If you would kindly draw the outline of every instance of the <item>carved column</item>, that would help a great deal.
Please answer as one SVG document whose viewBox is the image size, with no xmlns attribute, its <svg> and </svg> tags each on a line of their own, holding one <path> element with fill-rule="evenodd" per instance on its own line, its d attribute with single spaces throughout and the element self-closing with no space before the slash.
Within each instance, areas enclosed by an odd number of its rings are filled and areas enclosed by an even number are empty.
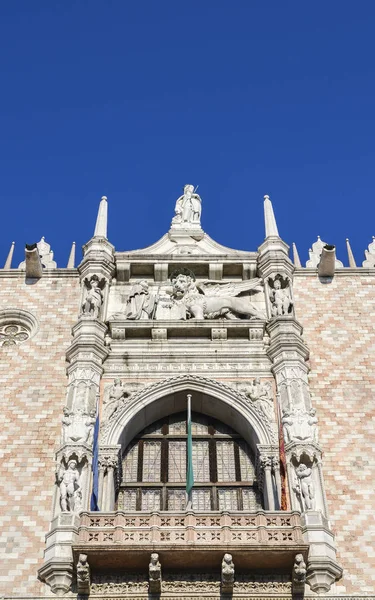
<svg viewBox="0 0 375 600">
<path fill-rule="evenodd" d="M 322 453 L 317 441 L 317 420 L 311 402 L 308 380 L 308 367 L 306 361 L 308 357 L 308 350 L 302 339 L 302 327 L 293 317 L 279 316 L 271 320 L 267 327 L 270 338 L 268 353 L 273 363 L 273 372 L 277 383 L 279 410 L 283 425 L 289 489 L 292 509 L 301 511 L 303 516 L 305 540 L 311 544 L 307 569 L 307 581 L 314 592 L 327 592 L 335 579 L 341 575 L 341 570 L 336 561 L 334 538 L 329 528 L 321 461 Z"/>
<path fill-rule="evenodd" d="M 105 324 L 109 285 L 114 272 L 114 249 L 107 239 L 97 234 L 84 246 L 84 260 L 78 268 L 81 282 L 82 295 L 78 320 L 72 329 L 73 339 L 66 355 L 69 365 L 67 370 L 68 376 L 66 403 L 62 420 L 62 444 L 56 455 L 56 477 L 54 509 L 50 532 L 46 537 L 46 548 L 43 568 L 39 571 L 40 578 L 48 583 L 56 594 L 66 593 L 70 588 L 73 570 L 72 546 L 76 540 L 80 511 L 89 509 L 92 482 L 91 471 L 93 436 L 100 382 L 103 371 L 103 363 L 109 352 L 105 342 L 107 328 Z M 69 478 L 73 481 L 74 493 L 66 491 Z"/>
<path fill-rule="evenodd" d="M 317 420 L 311 401 L 308 379 L 308 362 L 309 352 L 302 338 L 302 327 L 295 318 L 292 286 L 294 267 L 288 256 L 288 246 L 276 235 L 268 236 L 259 249 L 258 269 L 265 282 L 265 297 L 269 319 L 267 330 L 270 340 L 268 351 L 277 386 L 278 412 L 283 425 L 289 493 L 293 510 L 300 510 L 303 516 L 305 541 L 310 544 L 309 559 L 307 567 L 307 581 L 314 592 L 320 593 L 329 591 L 331 585 L 341 574 L 341 570 L 336 561 L 334 538 L 329 528 L 327 518 L 327 508 L 321 466 L 321 450 L 317 441 Z"/>
<path fill-rule="evenodd" d="M 279 452 L 278 447 L 270 446 L 258 445 L 258 454 L 256 464 L 256 468 L 258 484 L 263 494 L 265 509 L 272 511 L 280 509 L 280 502 L 279 500 L 281 491 L 280 478 L 276 475 L 276 470 L 279 466 L 278 456 Z"/>
<path fill-rule="evenodd" d="M 99 452 L 99 463 L 100 471 L 103 475 L 102 492 L 100 496 L 101 500 L 101 510 L 106 512 L 113 511 L 115 507 L 116 493 L 121 476 L 120 469 L 120 456 L 121 446 L 117 445 L 113 446 L 100 447 Z"/>
</svg>

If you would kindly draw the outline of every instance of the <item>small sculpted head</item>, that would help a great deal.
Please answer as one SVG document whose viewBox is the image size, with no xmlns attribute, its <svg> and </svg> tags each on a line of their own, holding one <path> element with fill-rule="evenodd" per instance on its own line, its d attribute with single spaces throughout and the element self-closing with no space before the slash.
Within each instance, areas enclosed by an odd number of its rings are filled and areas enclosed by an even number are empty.
<svg viewBox="0 0 375 600">
<path fill-rule="evenodd" d="M 307 466 L 303 463 L 302 463 L 297 467 L 297 471 L 300 473 L 304 473 L 307 469 Z"/>
<path fill-rule="evenodd" d="M 114 380 L 114 385 L 117 386 L 121 385 L 121 379 L 117 378 L 115 379 Z"/>
<path fill-rule="evenodd" d="M 68 468 L 72 470 L 75 470 L 77 466 L 77 464 L 76 460 L 70 460 L 68 463 Z"/>
<path fill-rule="evenodd" d="M 191 282 L 191 280 L 190 276 L 182 274 L 178 274 L 172 281 L 175 294 L 182 295 L 186 292 Z"/>
<path fill-rule="evenodd" d="M 279 290 L 281 287 L 281 283 L 279 279 L 276 279 L 274 282 L 274 289 Z"/>
<path fill-rule="evenodd" d="M 301 554 L 297 554 L 295 557 L 295 562 L 299 564 L 302 562 L 304 562 L 303 555 Z"/>
<path fill-rule="evenodd" d="M 159 559 L 159 555 L 156 553 L 152 553 L 151 556 L 151 564 L 153 565 L 157 565 Z"/>
<path fill-rule="evenodd" d="M 228 553 L 227 553 L 225 554 L 224 555 L 224 559 L 223 557 L 224 562 L 228 563 L 226 564 L 231 564 L 232 562 L 232 555 Z"/>
<path fill-rule="evenodd" d="M 92 288 L 97 288 L 99 284 L 99 279 L 97 275 L 93 275 L 90 280 L 91 289 Z"/>
<path fill-rule="evenodd" d="M 87 555 L 85 554 L 80 554 L 79 557 L 79 563 L 81 563 L 81 565 L 85 565 L 87 562 Z"/>
<path fill-rule="evenodd" d="M 184 187 L 184 193 L 187 194 L 187 193 L 192 194 L 194 191 L 194 186 L 190 184 L 186 184 Z"/>
</svg>

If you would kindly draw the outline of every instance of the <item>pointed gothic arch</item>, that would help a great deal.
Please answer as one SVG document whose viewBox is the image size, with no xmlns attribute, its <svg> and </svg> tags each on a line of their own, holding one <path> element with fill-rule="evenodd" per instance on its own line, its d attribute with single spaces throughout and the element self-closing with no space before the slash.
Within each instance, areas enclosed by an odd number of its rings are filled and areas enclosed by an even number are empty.
<svg viewBox="0 0 375 600">
<path fill-rule="evenodd" d="M 107 425 L 102 435 L 102 444 L 108 446 L 120 444 L 123 450 L 137 433 L 161 417 L 182 411 L 186 408 L 186 392 L 192 393 L 192 409 L 196 411 L 221 420 L 234 429 L 249 443 L 255 454 L 259 445 L 271 446 L 277 444 L 277 436 L 274 424 L 267 419 L 262 410 L 234 388 L 221 382 L 196 375 L 187 374 L 181 376 L 173 377 L 147 386 L 133 396 L 129 402 L 116 415 L 112 422 Z"/>
</svg>

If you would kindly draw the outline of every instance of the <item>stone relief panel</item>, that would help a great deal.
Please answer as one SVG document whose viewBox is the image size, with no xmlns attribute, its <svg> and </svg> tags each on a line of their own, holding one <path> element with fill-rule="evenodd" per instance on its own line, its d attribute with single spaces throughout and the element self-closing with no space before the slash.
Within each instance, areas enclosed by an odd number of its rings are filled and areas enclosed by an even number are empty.
<svg viewBox="0 0 375 600">
<path fill-rule="evenodd" d="M 220 594 L 221 580 L 219 572 L 215 573 L 164 572 L 161 587 L 161 593 L 182 594 L 183 598 L 190 598 L 189 594 L 204 593 Z M 236 573 L 233 588 L 233 593 L 252 594 L 272 594 L 277 593 L 291 595 L 292 583 L 290 575 L 282 574 L 271 574 L 261 571 L 257 572 Z M 108 575 L 92 574 L 91 595 L 139 593 L 147 594 L 149 583 L 146 573 L 130 573 Z"/>
<path fill-rule="evenodd" d="M 267 419 L 272 422 L 275 421 L 275 412 L 273 398 L 272 383 L 269 381 L 262 381 L 258 378 L 255 378 L 250 384 L 246 385 L 241 384 L 238 389 L 241 393 L 245 395 L 248 400 L 250 400 L 254 407 L 262 412 Z"/>
<path fill-rule="evenodd" d="M 262 283 L 260 279 L 254 279 L 229 283 L 221 281 L 205 280 L 197 280 L 193 272 L 184 268 L 176 271 L 171 275 L 170 280 L 161 285 L 151 284 L 145 280 L 141 280 L 126 288 L 123 293 L 110 290 L 110 320 L 146 320 L 150 319 L 163 320 L 216 319 L 266 319 L 264 308 L 264 299 L 261 288 Z"/>
</svg>

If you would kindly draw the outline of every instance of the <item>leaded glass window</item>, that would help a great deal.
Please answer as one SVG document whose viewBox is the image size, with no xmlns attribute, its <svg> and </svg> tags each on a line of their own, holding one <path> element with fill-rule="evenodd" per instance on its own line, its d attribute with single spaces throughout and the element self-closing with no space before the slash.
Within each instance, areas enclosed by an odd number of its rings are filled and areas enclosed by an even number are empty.
<svg viewBox="0 0 375 600">
<path fill-rule="evenodd" d="M 186 413 L 179 413 L 163 419 L 149 426 L 137 435 L 126 450 L 123 457 L 123 476 L 118 497 L 118 509 L 126 511 L 142 511 L 165 510 L 180 512 L 186 510 L 186 495 L 185 488 L 187 459 L 186 450 L 187 442 Z M 192 507 L 194 511 L 242 510 L 252 512 L 261 508 L 260 497 L 255 477 L 254 458 L 251 450 L 248 445 L 238 434 L 225 424 L 204 415 L 192 414 L 194 486 L 192 492 Z"/>
</svg>

